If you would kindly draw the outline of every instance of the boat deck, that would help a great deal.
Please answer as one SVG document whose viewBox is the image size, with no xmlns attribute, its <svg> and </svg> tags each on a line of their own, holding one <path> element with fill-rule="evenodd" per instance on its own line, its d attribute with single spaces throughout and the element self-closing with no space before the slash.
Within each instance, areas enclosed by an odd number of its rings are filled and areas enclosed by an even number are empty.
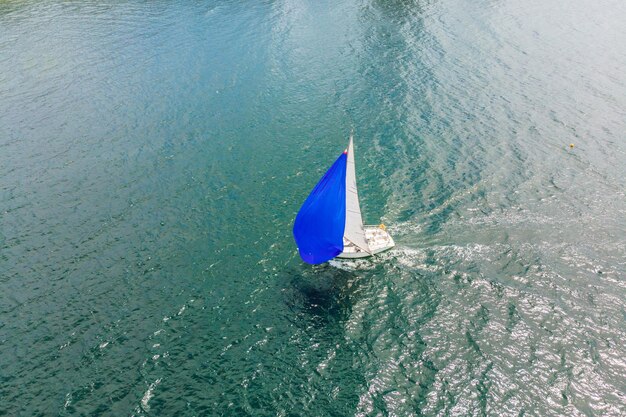
<svg viewBox="0 0 626 417">
<path fill-rule="evenodd" d="M 341 258 L 361 258 L 371 256 L 389 249 L 395 246 L 395 243 L 389 233 L 381 227 L 376 225 L 366 225 L 364 228 L 366 240 L 368 243 L 371 253 L 369 253 L 356 246 L 351 242 L 344 239 L 344 251 L 336 257 Z"/>
</svg>

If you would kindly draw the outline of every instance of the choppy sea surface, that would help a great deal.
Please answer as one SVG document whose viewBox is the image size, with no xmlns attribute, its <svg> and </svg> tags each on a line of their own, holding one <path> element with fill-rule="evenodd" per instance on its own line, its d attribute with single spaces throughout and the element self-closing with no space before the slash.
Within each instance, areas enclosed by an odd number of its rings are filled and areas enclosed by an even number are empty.
<svg viewBox="0 0 626 417">
<path fill-rule="evenodd" d="M 186 1 L 4 0 L 0 2 L 0 415 L 270 416 L 625 416 L 626 410 L 626 3 L 620 0 L 492 0 Z M 397 247 L 372 261 L 338 262 L 312 266 L 300 262 L 291 234 L 294 216 L 313 185 L 344 148 L 351 128 L 355 129 L 357 173 L 366 223 L 385 223 L 397 242 Z"/>
</svg>

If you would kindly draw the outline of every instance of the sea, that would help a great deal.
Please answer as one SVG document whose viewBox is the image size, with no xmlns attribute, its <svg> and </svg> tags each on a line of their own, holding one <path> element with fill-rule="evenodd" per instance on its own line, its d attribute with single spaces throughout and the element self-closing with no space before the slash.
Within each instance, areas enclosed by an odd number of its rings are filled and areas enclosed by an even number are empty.
<svg viewBox="0 0 626 417">
<path fill-rule="evenodd" d="M 245 0 L 0 0 L 0 416 L 626 416 L 626 2 L 619 0 Z M 295 215 L 313 186 L 345 148 L 353 128 L 358 185 L 365 224 L 384 224 L 397 243 L 393 249 L 370 259 L 310 265 L 301 261 L 291 232 Z"/>
</svg>

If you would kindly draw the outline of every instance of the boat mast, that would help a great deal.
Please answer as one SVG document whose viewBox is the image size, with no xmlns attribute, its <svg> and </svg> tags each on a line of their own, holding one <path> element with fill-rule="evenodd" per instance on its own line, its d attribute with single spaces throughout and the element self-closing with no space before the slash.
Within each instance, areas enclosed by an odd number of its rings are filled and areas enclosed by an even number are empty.
<svg viewBox="0 0 626 417">
<path fill-rule="evenodd" d="M 356 178 L 354 154 L 353 143 L 353 133 L 351 132 L 349 144 L 347 150 L 346 189 L 346 220 L 345 225 L 344 238 L 348 240 L 361 249 L 369 253 L 372 253 L 366 239 L 363 224 L 357 189 Z"/>
</svg>

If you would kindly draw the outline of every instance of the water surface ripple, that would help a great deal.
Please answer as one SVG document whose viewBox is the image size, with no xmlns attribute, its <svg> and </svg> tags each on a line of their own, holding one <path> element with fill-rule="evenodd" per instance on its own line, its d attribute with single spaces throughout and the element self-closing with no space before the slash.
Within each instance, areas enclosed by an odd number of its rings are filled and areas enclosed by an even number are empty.
<svg viewBox="0 0 626 417">
<path fill-rule="evenodd" d="M 0 3 L 0 415 L 148 415 L 524 416 L 624 416 L 626 412 L 626 59 L 626 3 L 619 1 L 408 0 L 127 2 L 6 0 Z M 312 267 L 299 262 L 291 235 L 292 219 L 309 190 L 344 145 L 351 126 L 356 130 L 357 170 L 366 222 L 386 222 L 398 245 L 373 262 L 338 262 Z"/>
</svg>

